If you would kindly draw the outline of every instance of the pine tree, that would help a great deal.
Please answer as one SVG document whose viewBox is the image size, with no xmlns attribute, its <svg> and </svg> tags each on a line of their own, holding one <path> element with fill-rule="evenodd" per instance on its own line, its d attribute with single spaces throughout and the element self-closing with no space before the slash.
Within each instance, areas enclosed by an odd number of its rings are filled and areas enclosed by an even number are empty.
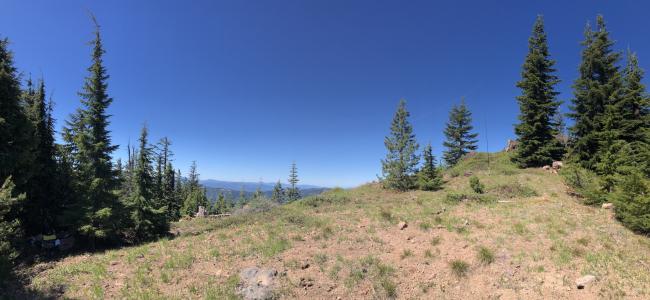
<svg viewBox="0 0 650 300">
<path fill-rule="evenodd" d="M 401 191 L 409 190 L 415 186 L 415 176 L 416 167 L 419 161 L 419 157 L 416 153 L 419 147 L 415 139 L 412 126 L 408 120 L 410 115 L 406 108 L 406 103 L 404 99 L 401 99 L 391 124 L 390 133 L 385 139 L 384 143 L 388 152 L 385 159 L 381 161 L 382 165 L 382 180 L 384 187 Z"/>
<path fill-rule="evenodd" d="M 0 188 L 0 283 L 5 282 L 11 272 L 13 263 L 18 254 L 17 246 L 22 235 L 20 222 L 18 217 L 21 206 L 25 198 L 25 194 L 21 194 L 16 197 L 15 185 L 12 181 L 11 177 L 7 177 Z"/>
<path fill-rule="evenodd" d="M 435 158 L 432 153 L 432 148 L 430 143 L 424 147 L 423 153 L 424 165 L 418 173 L 417 180 L 417 185 L 419 189 L 428 191 L 432 191 L 437 190 L 442 188 L 443 182 L 442 176 L 436 166 L 435 162 Z"/>
<path fill-rule="evenodd" d="M 238 206 L 243 207 L 246 202 L 247 201 L 245 192 L 244 187 L 245 186 L 242 186 L 239 193 L 238 202 Z"/>
<path fill-rule="evenodd" d="M 215 205 L 217 208 L 217 214 L 226 214 L 228 211 L 228 207 L 226 202 L 224 193 L 222 192 L 220 192 L 216 201 Z"/>
<path fill-rule="evenodd" d="M 115 240 L 119 231 L 120 217 L 118 213 L 122 210 L 115 191 L 119 186 L 114 174 L 111 159 L 111 153 L 117 149 L 111 142 L 107 109 L 113 100 L 107 94 L 107 81 L 109 77 L 103 61 L 104 48 L 97 23 L 93 17 L 96 28 L 93 41 L 92 63 L 88 70 L 90 74 L 85 80 L 83 91 L 79 93 L 83 109 L 79 109 L 71 118 L 63 134 L 71 154 L 71 162 L 74 167 L 75 181 L 74 187 L 78 194 L 82 203 L 78 208 L 78 229 L 81 234 L 88 238 L 92 249 L 98 241 L 106 241 Z"/>
<path fill-rule="evenodd" d="M 515 132 L 518 136 L 518 145 L 513 159 L 521 168 L 532 167 L 538 167 L 551 164 L 554 160 L 558 160 L 562 157 L 564 150 L 560 142 L 556 137 L 559 133 L 557 129 L 557 124 L 553 124 L 553 118 L 557 115 L 560 102 L 555 99 L 558 94 L 553 87 L 559 82 L 554 69 L 555 61 L 550 58 L 546 35 L 544 28 L 543 18 L 538 16 L 534 25 L 531 37 L 529 39 L 529 50 L 524 63 L 522 73 L 522 78 L 516 85 L 522 90 L 522 95 L 517 97 L 520 108 L 519 119 L 520 123 L 515 126 Z"/>
<path fill-rule="evenodd" d="M 9 41 L 6 39 L 0 39 L 0 182 L 4 182 L 7 177 L 12 176 L 12 180 L 16 187 L 17 191 L 25 191 L 25 185 L 31 177 L 34 158 L 34 144 L 31 139 L 34 130 L 30 123 L 25 111 L 25 103 L 21 98 L 20 81 L 18 73 L 13 61 L 13 55 L 8 48 Z"/>
<path fill-rule="evenodd" d="M 570 116 L 575 122 L 570 129 L 571 139 L 570 159 L 583 167 L 593 170 L 598 169 L 597 163 L 604 162 L 603 153 L 617 138 L 616 134 L 612 127 L 617 117 L 610 107 L 620 100 L 622 83 L 621 76 L 617 64 L 620 59 L 620 53 L 612 51 L 614 42 L 610 39 L 603 18 L 600 14 L 597 18 L 597 29 L 594 33 L 588 24 L 585 31 L 585 39 L 583 43 L 582 60 L 579 70 L 580 76 L 573 84 L 574 96 L 572 103 Z M 611 173 L 600 167 L 599 173 Z"/>
<path fill-rule="evenodd" d="M 298 185 L 299 180 L 298 176 L 297 167 L 295 162 L 293 162 L 291 166 L 290 172 L 289 179 L 288 181 L 290 185 L 288 189 L 286 191 L 286 200 L 289 202 L 297 200 L 301 198 L 301 194 Z"/>
<path fill-rule="evenodd" d="M 277 203 L 283 203 L 284 201 L 285 196 L 285 192 L 281 184 L 280 180 L 278 180 L 274 187 L 272 194 L 271 200 Z"/>
<path fill-rule="evenodd" d="M 445 131 L 446 141 L 442 144 L 448 149 L 443 152 L 443 158 L 447 166 L 453 166 L 466 154 L 477 149 L 477 133 L 470 133 L 473 129 L 472 123 L 471 112 L 468 110 L 463 98 L 460 105 L 454 105 L 451 110 L 449 116 L 449 121 L 447 122 Z"/>
<path fill-rule="evenodd" d="M 195 161 L 193 161 L 189 171 L 188 176 L 187 183 L 183 184 L 184 188 L 184 197 L 183 205 L 181 211 L 182 215 L 190 216 L 194 216 L 198 210 L 198 206 L 202 206 L 207 209 L 209 208 L 209 201 L 206 195 L 206 191 L 201 186 L 199 182 L 199 175 L 197 171 L 197 166 Z"/>
<path fill-rule="evenodd" d="M 154 173 L 152 165 L 153 161 L 153 151 L 148 142 L 148 132 L 146 126 L 141 129 L 140 143 L 133 181 L 134 187 L 134 193 L 128 204 L 128 208 L 130 213 L 130 220 L 136 241 L 144 241 L 167 232 L 169 226 L 166 216 L 166 207 L 157 202 L 155 196 L 155 190 Z"/>
</svg>

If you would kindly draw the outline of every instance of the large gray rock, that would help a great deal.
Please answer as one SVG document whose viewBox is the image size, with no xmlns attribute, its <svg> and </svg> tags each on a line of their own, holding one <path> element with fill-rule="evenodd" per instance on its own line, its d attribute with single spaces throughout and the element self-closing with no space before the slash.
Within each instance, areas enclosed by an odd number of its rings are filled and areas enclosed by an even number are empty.
<svg viewBox="0 0 650 300">
<path fill-rule="evenodd" d="M 266 300 L 274 298 L 274 291 L 276 287 L 276 279 L 278 272 L 274 269 L 266 269 L 255 267 L 249 267 L 244 269 L 240 273 L 240 283 L 237 288 L 237 293 L 247 300 Z"/>
</svg>

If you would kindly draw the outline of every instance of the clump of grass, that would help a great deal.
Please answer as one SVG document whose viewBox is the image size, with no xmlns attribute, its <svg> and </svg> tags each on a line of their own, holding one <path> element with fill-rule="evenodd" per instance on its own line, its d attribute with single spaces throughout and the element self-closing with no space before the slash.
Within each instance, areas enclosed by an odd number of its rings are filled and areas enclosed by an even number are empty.
<svg viewBox="0 0 650 300">
<path fill-rule="evenodd" d="M 390 223 L 394 223 L 396 219 L 395 217 L 389 209 L 382 207 L 380 211 L 380 215 L 381 219 L 385 221 Z"/>
<path fill-rule="evenodd" d="M 482 184 L 477 176 L 472 176 L 471 178 L 470 176 L 469 183 L 471 188 L 475 193 L 482 194 L 485 192 L 485 186 Z"/>
<path fill-rule="evenodd" d="M 458 277 L 465 277 L 467 274 L 469 270 L 469 264 L 466 262 L 462 260 L 453 260 L 450 264 L 453 273 Z"/>
<path fill-rule="evenodd" d="M 405 249 L 402 253 L 400 257 L 402 259 L 403 259 L 413 256 L 413 252 L 409 249 Z"/>
<path fill-rule="evenodd" d="M 525 235 L 527 232 L 528 231 L 526 227 L 523 223 L 518 222 L 514 224 L 513 225 L 513 229 L 516 234 L 521 235 Z"/>
<path fill-rule="evenodd" d="M 478 251 L 478 258 L 481 263 L 485 265 L 487 265 L 493 263 L 495 259 L 495 256 L 493 252 L 489 248 L 482 246 L 481 246 Z"/>
<path fill-rule="evenodd" d="M 315 262 L 319 264 L 323 264 L 327 262 L 328 258 L 326 254 L 323 253 L 319 253 L 314 256 L 314 258 Z"/>
<path fill-rule="evenodd" d="M 441 240 L 441 237 L 440 236 L 436 236 L 432 238 L 431 243 L 432 246 L 436 246 L 440 244 Z"/>
<path fill-rule="evenodd" d="M 383 291 L 384 297 L 391 298 L 395 298 L 397 294 L 397 286 L 392 279 L 393 274 L 395 273 L 395 269 L 388 265 L 384 264 L 378 259 L 372 256 L 368 256 L 359 260 L 359 262 L 354 264 L 345 283 L 348 288 L 351 288 L 355 286 L 360 282 L 367 279 L 373 283 L 375 290 L 379 291 Z"/>
<path fill-rule="evenodd" d="M 171 269 L 187 269 L 191 267 L 194 262 L 195 258 L 192 253 L 188 252 L 174 252 L 171 256 L 163 265 L 164 268 Z"/>
<path fill-rule="evenodd" d="M 427 231 L 432 228 L 432 225 L 428 222 L 422 222 L 418 224 L 420 225 L 419 226 L 421 230 L 426 231 Z"/>
<path fill-rule="evenodd" d="M 577 243 L 583 246 L 587 246 L 589 244 L 590 240 L 588 237 L 582 237 L 578 239 L 577 238 Z"/>
<path fill-rule="evenodd" d="M 427 258 L 433 258 L 434 256 L 431 250 L 430 249 L 426 249 L 428 250 L 425 250 L 424 257 Z"/>
</svg>

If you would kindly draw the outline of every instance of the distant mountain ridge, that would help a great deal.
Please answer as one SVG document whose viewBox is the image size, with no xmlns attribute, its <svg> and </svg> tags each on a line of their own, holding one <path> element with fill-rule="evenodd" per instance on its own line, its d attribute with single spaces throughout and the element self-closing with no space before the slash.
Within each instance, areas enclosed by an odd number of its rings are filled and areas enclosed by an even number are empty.
<svg viewBox="0 0 650 300">
<path fill-rule="evenodd" d="M 267 192 L 272 191 L 274 186 L 277 183 L 265 182 L 240 182 L 226 181 L 209 179 L 199 181 L 204 186 L 208 188 L 222 189 L 226 190 L 230 190 L 239 192 L 242 188 L 246 192 L 255 192 L 259 187 L 263 192 Z M 302 190 L 322 189 L 327 189 L 329 188 L 313 185 L 299 184 L 298 188 Z M 288 183 L 284 182 L 281 182 L 284 188 L 288 187 Z"/>
</svg>

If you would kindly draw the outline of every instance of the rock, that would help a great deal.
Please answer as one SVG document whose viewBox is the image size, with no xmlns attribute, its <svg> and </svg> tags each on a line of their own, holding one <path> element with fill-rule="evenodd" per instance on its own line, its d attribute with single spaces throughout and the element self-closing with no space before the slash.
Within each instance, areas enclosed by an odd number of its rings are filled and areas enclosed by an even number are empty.
<svg viewBox="0 0 650 300">
<path fill-rule="evenodd" d="M 237 293 L 247 300 L 261 300 L 272 299 L 274 295 L 273 292 L 276 286 L 275 281 L 278 272 L 274 269 L 266 269 L 255 267 L 249 267 L 242 270 L 239 275 L 240 277 L 240 282 L 237 288 Z"/>
<path fill-rule="evenodd" d="M 302 270 L 309 268 L 310 266 L 311 265 L 307 262 L 305 262 L 301 265 L 301 269 L 304 269 Z"/>
<path fill-rule="evenodd" d="M 582 277 L 581 277 L 576 280 L 576 285 L 578 289 L 584 289 L 585 286 L 595 281 L 596 277 L 593 275 L 586 275 Z"/>
<path fill-rule="evenodd" d="M 601 207 L 604 209 L 613 209 L 614 207 L 613 203 L 603 203 Z"/>
<path fill-rule="evenodd" d="M 553 161 L 552 166 L 552 167 L 554 170 L 558 170 L 562 168 L 563 166 L 563 162 L 561 161 Z"/>
<path fill-rule="evenodd" d="M 198 209 L 197 214 L 196 212 L 195 217 L 205 217 L 207 214 L 206 210 L 204 206 L 199 206 Z"/>
<path fill-rule="evenodd" d="M 504 152 L 509 152 L 513 151 L 517 148 L 518 142 L 513 140 L 508 139 L 507 144 L 504 150 L 506 151 Z"/>
<path fill-rule="evenodd" d="M 469 172 L 465 172 L 464 175 L 464 177 L 469 177 L 473 175 L 473 173 L 468 171 Z"/>
<path fill-rule="evenodd" d="M 547 165 L 546 165 L 542 167 L 542 169 L 547 171 L 551 169 L 551 166 Z"/>
<path fill-rule="evenodd" d="M 401 231 L 402 230 L 408 227 L 407 223 L 403 221 L 402 221 L 398 223 L 398 227 Z"/>
</svg>

